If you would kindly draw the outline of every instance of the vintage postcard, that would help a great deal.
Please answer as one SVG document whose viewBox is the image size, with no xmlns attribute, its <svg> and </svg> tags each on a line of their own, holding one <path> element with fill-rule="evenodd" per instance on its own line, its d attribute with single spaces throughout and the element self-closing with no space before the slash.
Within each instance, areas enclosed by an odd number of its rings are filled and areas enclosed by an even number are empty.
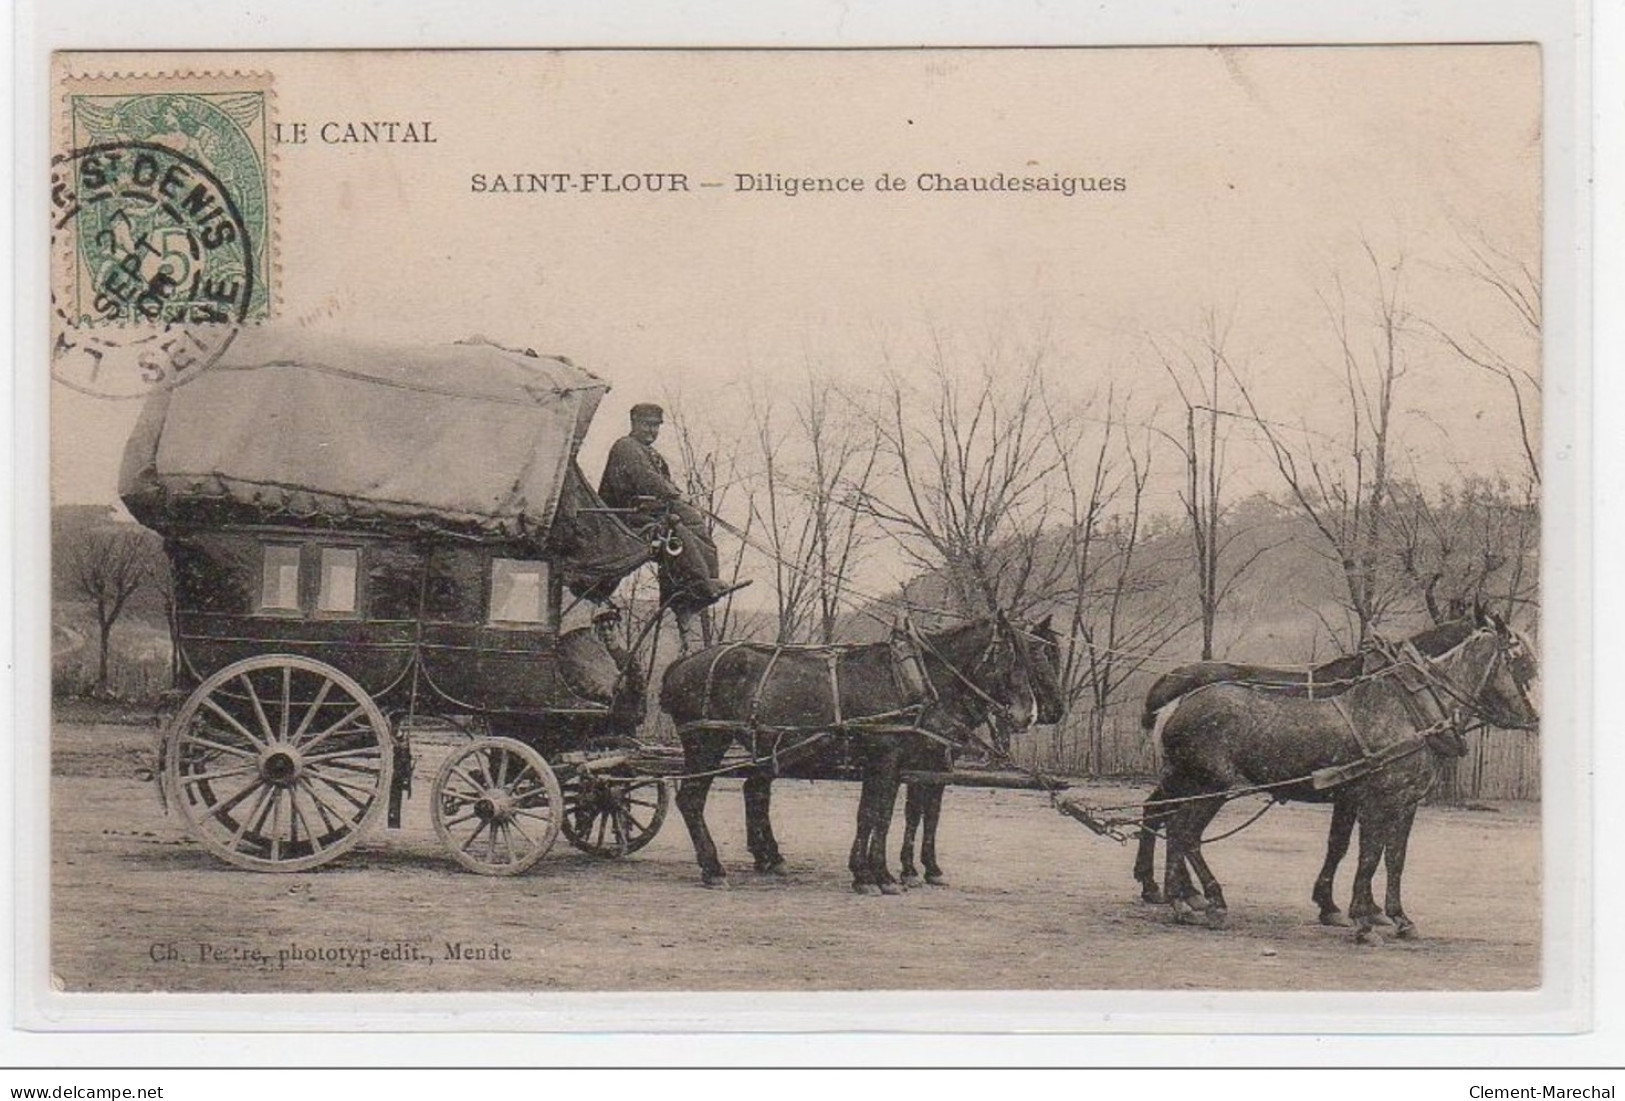
<svg viewBox="0 0 1625 1101">
<path fill-rule="evenodd" d="M 51 633 L 49 984 L 63 994 L 1043 993 L 1055 1021 L 1089 992 L 1189 1000 L 1219 994 L 1501 996 L 1529 1005 L 1572 988 L 1573 945 L 1553 954 L 1549 756 L 1579 733 L 1543 720 L 1543 68 L 1538 44 L 1363 47 L 58 53 L 51 70 Z"/>
</svg>

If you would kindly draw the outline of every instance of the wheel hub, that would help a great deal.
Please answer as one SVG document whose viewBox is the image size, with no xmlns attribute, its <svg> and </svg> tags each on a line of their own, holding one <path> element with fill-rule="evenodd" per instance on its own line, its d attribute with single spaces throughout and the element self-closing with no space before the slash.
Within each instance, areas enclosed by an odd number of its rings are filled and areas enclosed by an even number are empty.
<svg viewBox="0 0 1625 1101">
<path fill-rule="evenodd" d="M 510 822 L 514 817 L 512 800 L 503 792 L 486 792 L 474 803 L 473 814 L 483 822 L 500 824 Z"/>
<path fill-rule="evenodd" d="M 277 747 L 264 752 L 260 763 L 261 775 L 266 782 L 282 787 L 290 787 L 296 783 L 302 772 L 302 762 L 297 752 L 285 747 Z"/>
</svg>

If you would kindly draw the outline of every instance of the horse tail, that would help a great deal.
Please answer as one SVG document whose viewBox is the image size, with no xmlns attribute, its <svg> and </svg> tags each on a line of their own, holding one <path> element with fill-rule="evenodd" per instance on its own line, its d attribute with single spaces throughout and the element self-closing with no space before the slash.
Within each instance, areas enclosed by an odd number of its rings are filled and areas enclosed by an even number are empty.
<svg viewBox="0 0 1625 1101">
<path fill-rule="evenodd" d="M 1150 736 L 1160 743 L 1165 728 L 1186 697 L 1181 696 L 1164 703 L 1151 717 L 1151 721 L 1145 724 Z"/>
<path fill-rule="evenodd" d="M 1142 730 L 1151 733 L 1156 727 L 1159 714 L 1172 703 L 1177 702 L 1181 695 L 1180 684 L 1172 674 L 1165 674 L 1156 681 L 1147 693 L 1142 710 L 1141 723 Z"/>
</svg>

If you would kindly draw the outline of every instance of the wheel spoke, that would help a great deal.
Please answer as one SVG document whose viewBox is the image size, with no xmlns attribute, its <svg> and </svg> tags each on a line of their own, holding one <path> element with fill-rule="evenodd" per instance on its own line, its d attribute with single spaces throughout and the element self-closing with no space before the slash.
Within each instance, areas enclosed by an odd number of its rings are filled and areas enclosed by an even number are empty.
<svg viewBox="0 0 1625 1101">
<path fill-rule="evenodd" d="M 356 718 L 366 714 L 366 705 L 358 704 L 343 717 L 300 746 L 306 751 L 330 737 Z"/>
<path fill-rule="evenodd" d="M 198 745 L 220 752 L 257 760 L 258 754 L 252 750 L 245 749 L 241 747 L 218 743 L 191 733 L 187 733 L 181 736 L 181 743 L 183 747 Z"/>
<path fill-rule="evenodd" d="M 329 832 L 341 831 L 346 828 L 346 818 L 337 808 L 329 806 L 321 797 L 314 784 L 307 778 L 301 777 L 299 782 L 314 805 L 325 829 Z"/>
<path fill-rule="evenodd" d="M 281 806 L 284 789 L 277 787 L 272 789 L 271 800 L 271 826 L 270 830 L 271 858 L 275 862 L 281 856 L 281 827 L 282 813 Z"/>
<path fill-rule="evenodd" d="M 545 805 L 551 801 L 549 793 L 544 788 L 538 788 L 515 798 L 514 803 L 516 807 L 530 807 L 540 805 Z"/>
<path fill-rule="evenodd" d="M 487 820 L 481 820 L 480 824 L 463 843 L 461 847 L 465 853 L 469 851 L 482 832 L 488 827 L 489 823 Z"/>
<path fill-rule="evenodd" d="M 255 791 L 261 788 L 263 782 L 257 772 L 255 776 L 242 788 L 228 798 L 210 805 L 208 809 L 212 815 L 218 816 L 230 812 L 247 797 Z"/>
<path fill-rule="evenodd" d="M 292 735 L 290 740 L 297 745 L 308 729 L 324 703 L 333 686 L 333 681 L 324 678 L 316 697 L 304 714 L 299 725 Z"/>
<path fill-rule="evenodd" d="M 191 786 L 203 783 L 212 782 L 220 779 L 252 772 L 257 774 L 257 768 L 253 763 L 236 767 L 214 772 L 185 774 L 181 778 L 181 783 L 185 786 Z"/>
<path fill-rule="evenodd" d="M 528 848 L 535 849 L 536 843 L 522 827 L 517 816 L 515 817 L 509 820 L 508 824 L 519 836 L 523 838 Z"/>
<path fill-rule="evenodd" d="M 291 686 L 292 670 L 291 666 L 284 665 L 282 669 L 281 688 L 281 710 L 279 716 L 279 730 L 280 740 L 286 744 L 289 734 L 289 724 L 291 716 Z"/>
<path fill-rule="evenodd" d="M 221 717 L 253 746 L 258 750 L 264 750 L 268 748 L 267 744 L 258 739 L 234 717 L 222 708 L 211 698 L 205 697 L 201 703 Z"/>
<path fill-rule="evenodd" d="M 245 672 L 239 675 L 237 679 L 244 686 L 261 730 L 265 736 L 267 745 L 278 741 L 276 733 L 268 719 L 249 675 Z"/>
<path fill-rule="evenodd" d="M 290 825 L 290 845 L 295 844 L 298 838 L 299 827 L 303 826 L 307 841 L 311 846 L 313 852 L 319 852 L 321 848 L 316 832 L 300 810 L 297 797 L 300 789 L 295 787 L 288 790 L 291 820 Z"/>
<path fill-rule="evenodd" d="M 376 759 L 382 756 L 381 746 L 370 745 L 348 749 L 333 750 L 318 754 L 303 757 L 306 764 L 313 764 L 334 762 L 349 758 L 367 757 Z"/>
<path fill-rule="evenodd" d="M 349 802 L 358 810 L 365 810 L 371 803 L 372 790 L 355 785 L 344 783 L 324 774 L 314 774 L 314 778 L 327 785 Z M 353 791 L 360 791 L 368 798 L 358 799 L 349 793 Z"/>
<path fill-rule="evenodd" d="M 463 780 L 471 790 L 475 792 L 477 797 L 485 793 L 485 785 L 476 780 L 473 776 L 459 767 L 454 767 L 451 771 L 451 776 Z"/>
<path fill-rule="evenodd" d="M 242 817 L 230 842 L 230 847 L 234 850 L 238 849 L 245 837 L 256 814 L 264 804 L 268 796 L 269 786 L 259 786 L 260 794 L 253 807 Z"/>
</svg>

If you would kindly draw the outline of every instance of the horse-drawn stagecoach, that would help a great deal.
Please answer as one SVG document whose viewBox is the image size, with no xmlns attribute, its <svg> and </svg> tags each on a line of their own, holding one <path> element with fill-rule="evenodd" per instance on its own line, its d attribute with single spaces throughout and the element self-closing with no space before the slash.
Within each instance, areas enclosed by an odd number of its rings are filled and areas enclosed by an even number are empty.
<svg viewBox="0 0 1625 1101">
<path fill-rule="evenodd" d="M 566 361 L 474 342 L 435 348 L 376 349 L 250 330 L 206 373 L 150 399 L 126 450 L 120 493 L 135 518 L 162 534 L 171 566 L 178 683 L 190 691 L 160 738 L 161 791 L 203 845 L 233 865 L 276 872 L 315 868 L 351 849 L 382 816 L 395 826 L 412 783 L 412 735 L 434 722 L 463 736 L 432 779 L 432 823 L 456 861 L 478 873 L 515 874 L 535 865 L 561 833 L 585 851 L 622 856 L 651 841 L 668 812 L 669 784 L 636 736 L 646 708 L 639 661 L 593 625 L 563 630 L 566 603 L 604 600 L 622 578 L 673 546 L 669 531 L 631 528 L 590 490 L 575 457 L 607 384 Z M 908 630 L 873 645 L 796 648 L 734 641 L 686 656 L 668 667 L 660 696 L 684 743 L 678 802 L 707 884 L 726 881 L 702 813 L 713 777 L 743 774 L 749 846 L 760 872 L 783 868 L 768 814 L 772 778 L 827 767 L 829 747 L 839 744 L 864 780 L 850 865 L 858 890 L 892 890 L 884 847 L 899 785 L 911 776 L 910 832 L 923 814 L 928 848 L 951 751 L 993 731 L 1060 719 L 1059 641 L 1050 629 L 993 616 L 930 633 Z M 1435 771 L 1425 747 L 1471 723 L 1532 724 L 1533 650 L 1500 619 L 1480 613 L 1429 641 L 1351 657 L 1330 691 L 1295 675 L 1208 664 L 1177 671 L 1152 691 L 1167 766 L 1138 830 L 1166 829 L 1171 844 L 1166 893 L 1179 909 L 1192 894 L 1187 864 L 1220 915 L 1224 895 L 1201 856 L 1201 834 L 1224 801 L 1242 790 L 1331 801 L 1339 808 L 1321 896 L 1357 814 L 1363 835 L 1356 908 L 1369 920 L 1371 873 L 1387 857 L 1391 917 L 1405 924 L 1397 890 L 1411 818 Z M 1101 829 L 1082 806 L 1062 800 L 1061 809 Z M 1137 876 L 1150 883 L 1149 852 L 1143 845 Z"/>
<path fill-rule="evenodd" d="M 635 742 L 646 707 L 639 660 L 594 625 L 562 630 L 565 608 L 607 598 L 621 579 L 660 553 L 681 553 L 668 532 L 632 529 L 589 488 L 575 457 L 607 384 L 567 361 L 475 342 L 432 348 L 377 348 L 250 330 L 206 374 L 150 398 L 126 450 L 120 493 L 134 517 L 163 535 L 172 576 L 178 684 L 189 692 L 160 738 L 161 793 L 206 848 L 234 865 L 271 872 L 314 868 L 350 850 L 382 816 L 396 826 L 413 778 L 412 736 L 432 725 L 466 735 L 432 778 L 434 828 L 459 863 L 482 874 L 516 874 L 536 864 L 561 832 L 580 849 L 615 857 L 647 845 L 668 813 L 670 755 Z M 708 881 L 720 876 L 701 815 L 713 776 L 744 773 L 753 852 L 771 843 L 765 791 L 775 775 L 827 774 L 834 759 L 865 780 L 853 877 L 864 886 L 889 885 L 882 849 L 901 770 L 928 747 L 931 762 L 997 710 L 1019 725 L 1055 707 L 1052 685 L 1053 636 L 1035 664 L 1037 636 L 997 618 L 864 647 L 721 646 L 670 669 L 662 699 L 684 739 L 681 805 Z M 743 762 L 721 760 L 734 741 L 746 749 Z"/>
<path fill-rule="evenodd" d="M 568 594 L 608 586 L 649 559 L 651 546 L 600 505 L 575 463 L 577 450 L 607 384 L 568 362 L 477 342 L 430 348 L 378 349 L 249 330 L 207 374 L 149 399 L 126 450 L 120 493 L 134 517 L 162 534 L 171 569 L 178 683 L 190 692 L 160 739 L 161 791 L 203 845 L 228 862 L 257 870 L 292 871 L 323 865 L 354 846 L 381 816 L 398 826 L 403 798 L 412 788 L 412 734 L 437 722 L 467 735 L 432 778 L 434 827 L 460 864 L 491 875 L 522 872 L 547 852 L 559 832 L 586 850 L 617 856 L 645 845 L 662 823 L 670 797 L 659 779 L 630 772 L 623 751 L 641 716 L 641 683 L 624 677 L 622 656 L 590 626 L 560 631 Z"/>
</svg>

